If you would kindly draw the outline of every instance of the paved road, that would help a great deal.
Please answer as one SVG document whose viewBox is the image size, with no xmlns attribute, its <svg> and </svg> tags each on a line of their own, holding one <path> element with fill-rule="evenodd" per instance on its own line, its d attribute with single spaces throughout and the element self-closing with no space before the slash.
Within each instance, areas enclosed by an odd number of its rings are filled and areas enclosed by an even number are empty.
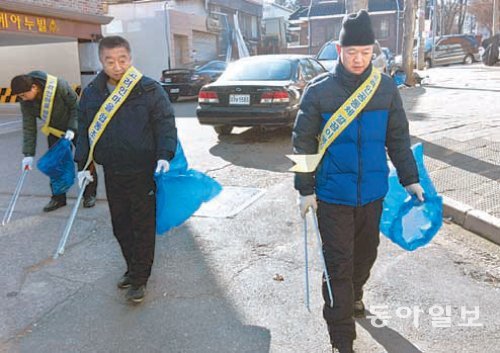
<svg viewBox="0 0 500 353">
<path fill-rule="evenodd" d="M 283 156 L 291 149 L 288 129 L 264 132 L 253 129 L 238 129 L 234 135 L 219 140 L 210 127 L 200 126 L 192 116 L 194 101 L 175 103 L 180 136 L 192 167 L 206 172 L 227 187 L 238 187 L 241 194 L 232 194 L 236 205 L 247 199 L 243 191 L 264 190 L 263 195 L 232 218 L 208 217 L 193 217 L 187 223 L 158 239 L 155 264 L 146 301 L 139 307 L 128 306 L 114 283 L 122 273 L 124 265 L 112 235 L 108 211 L 100 189 L 97 207 L 80 211 L 65 255 L 55 262 L 51 257 L 70 211 L 67 207 L 46 215 L 39 211 L 48 198 L 47 180 L 35 170 L 30 176 L 11 224 L 0 229 L 0 299 L 0 352 L 126 352 L 199 353 L 214 352 L 282 353 L 329 352 L 326 329 L 321 318 L 320 277 L 319 258 L 313 255 L 311 266 L 311 314 L 305 310 L 303 296 L 302 222 L 296 209 L 292 175 L 286 171 L 291 163 Z M 500 352 L 500 313 L 498 302 L 500 287 L 500 251 L 499 247 L 452 224 L 445 224 L 431 244 L 414 252 L 403 251 L 383 237 L 379 257 L 366 290 L 366 303 L 371 313 L 387 322 L 383 327 L 368 319 L 358 321 L 357 351 L 365 353 L 456 352 Z M 0 186 L 0 209 L 4 209 L 19 172 L 20 131 L 0 132 L 0 174 L 3 180 Z M 39 153 L 46 142 L 39 138 Z M 311 239 L 310 250 L 317 244 Z"/>
</svg>

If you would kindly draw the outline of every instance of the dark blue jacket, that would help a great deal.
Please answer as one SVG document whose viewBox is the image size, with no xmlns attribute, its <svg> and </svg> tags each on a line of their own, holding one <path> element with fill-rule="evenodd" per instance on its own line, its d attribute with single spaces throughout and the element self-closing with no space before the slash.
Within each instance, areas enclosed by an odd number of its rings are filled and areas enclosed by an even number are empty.
<svg viewBox="0 0 500 353">
<path fill-rule="evenodd" d="M 319 200 L 329 203 L 353 206 L 361 206 L 384 197 L 388 189 L 388 171 L 386 149 L 398 172 L 401 183 L 405 186 L 419 181 L 416 165 L 410 149 L 410 139 L 407 120 L 397 88 L 390 77 L 382 75 L 381 82 L 375 94 L 362 112 L 339 136 L 329 147 L 315 173 L 296 173 L 295 188 L 303 195 L 316 194 Z M 317 154 L 318 139 L 323 127 L 331 116 L 365 80 L 371 72 L 371 65 L 362 75 L 355 75 L 347 72 L 343 65 L 338 64 L 334 73 L 328 73 L 320 76 L 310 83 L 303 96 L 293 130 L 293 138 L 294 154 Z"/>
<path fill-rule="evenodd" d="M 142 77 L 105 129 L 94 150 L 94 160 L 103 166 L 107 172 L 127 174 L 153 170 L 158 159 L 171 160 L 175 153 L 177 142 L 177 134 L 173 109 L 164 90 L 157 82 L 147 77 Z M 102 71 L 84 90 L 79 104 L 78 138 L 75 156 L 80 171 L 84 167 L 89 151 L 88 129 L 97 112 L 109 94 L 106 83 L 109 77 Z"/>
</svg>

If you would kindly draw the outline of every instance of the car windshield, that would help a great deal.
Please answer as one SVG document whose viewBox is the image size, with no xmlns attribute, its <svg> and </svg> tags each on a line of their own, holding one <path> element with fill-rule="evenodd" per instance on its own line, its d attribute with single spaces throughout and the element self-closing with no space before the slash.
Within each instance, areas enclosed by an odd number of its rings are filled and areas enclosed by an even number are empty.
<svg viewBox="0 0 500 353">
<path fill-rule="evenodd" d="M 270 59 L 268 60 L 241 60 L 230 65 L 220 79 L 231 81 L 282 81 L 291 79 L 292 70 L 291 61 L 280 59 Z"/>
<path fill-rule="evenodd" d="M 334 44 L 327 44 L 323 49 L 318 55 L 318 60 L 337 60 L 338 58 L 338 54 Z"/>
</svg>

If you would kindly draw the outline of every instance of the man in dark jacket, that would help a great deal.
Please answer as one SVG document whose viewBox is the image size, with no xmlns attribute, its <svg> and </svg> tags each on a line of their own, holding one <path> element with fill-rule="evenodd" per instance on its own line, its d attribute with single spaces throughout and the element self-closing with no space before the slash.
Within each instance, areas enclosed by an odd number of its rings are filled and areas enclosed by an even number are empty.
<svg viewBox="0 0 500 353">
<path fill-rule="evenodd" d="M 41 71 L 34 71 L 27 74 L 14 77 L 11 82 L 12 93 L 18 96 L 21 100 L 21 109 L 23 117 L 23 152 L 22 169 L 32 169 L 33 159 L 36 150 L 37 130 L 37 118 L 42 119 L 44 125 L 42 130 L 47 136 L 49 149 L 59 138 L 63 137 L 71 141 L 75 138 L 75 134 L 77 130 L 77 95 L 65 80 L 51 76 Z M 51 201 L 42 209 L 46 212 L 52 211 L 66 205 L 66 194 L 54 195 L 53 191 Z M 97 184 L 97 178 L 94 182 L 88 185 L 84 194 L 84 207 L 94 207 L 95 199 Z M 42 110 L 42 97 L 48 102 L 52 101 L 52 109 Z M 54 92 L 46 90 L 48 77 L 56 88 Z"/>
<path fill-rule="evenodd" d="M 391 78 L 376 71 L 371 64 L 374 40 L 370 19 L 366 11 L 361 11 L 357 14 L 347 15 L 344 19 L 338 47 L 340 61 L 334 72 L 322 75 L 309 84 L 302 99 L 293 131 L 294 154 L 314 155 L 332 130 L 338 129 L 337 123 L 345 123 L 346 117 L 353 115 L 353 119 L 326 147 L 316 172 L 297 172 L 295 179 L 295 187 L 300 193 L 299 202 L 302 218 L 311 207 L 317 214 L 334 302 L 330 303 L 326 282 L 323 283 L 323 294 L 325 302 L 323 314 L 327 324 L 333 349 L 346 353 L 353 352 L 353 341 L 356 336 L 353 316 L 364 316 L 363 289 L 377 255 L 377 247 L 379 243 L 379 225 L 382 209 L 382 201 L 388 189 L 388 168 L 386 160 L 386 148 L 391 159 L 397 169 L 400 181 L 410 193 L 414 193 L 423 202 L 423 191 L 420 185 L 416 164 L 412 155 L 407 121 L 399 93 Z M 331 119 L 340 111 L 346 112 L 339 115 L 333 123 Z M 348 104 L 346 109 L 341 108 L 344 103 Z"/>
<path fill-rule="evenodd" d="M 169 162 L 174 156 L 177 143 L 177 134 L 173 109 L 164 90 L 156 81 L 142 75 L 132 66 L 130 45 L 124 38 L 118 36 L 104 37 L 99 43 L 99 57 L 104 69 L 83 91 L 79 108 L 79 133 L 82 137 L 78 140 L 75 157 L 79 167 L 78 177 L 80 184 L 92 179 L 87 167 L 91 160 L 102 165 L 104 170 L 106 191 L 112 220 L 113 232 L 119 243 L 128 269 L 117 284 L 120 289 L 128 288 L 127 299 L 132 302 L 139 303 L 144 299 L 146 286 L 154 259 L 155 242 L 156 206 L 154 172 L 168 172 Z"/>
</svg>

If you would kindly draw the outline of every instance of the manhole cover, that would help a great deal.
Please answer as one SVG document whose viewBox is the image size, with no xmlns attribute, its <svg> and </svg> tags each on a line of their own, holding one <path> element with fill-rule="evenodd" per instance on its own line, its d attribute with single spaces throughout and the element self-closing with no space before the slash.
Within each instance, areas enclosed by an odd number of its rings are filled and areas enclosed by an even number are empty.
<svg viewBox="0 0 500 353">
<path fill-rule="evenodd" d="M 227 218 L 233 217 L 260 198 L 265 193 L 265 189 L 245 187 L 224 186 L 220 194 L 215 198 L 209 202 L 202 205 L 198 211 L 193 215 L 200 217 Z"/>
</svg>

